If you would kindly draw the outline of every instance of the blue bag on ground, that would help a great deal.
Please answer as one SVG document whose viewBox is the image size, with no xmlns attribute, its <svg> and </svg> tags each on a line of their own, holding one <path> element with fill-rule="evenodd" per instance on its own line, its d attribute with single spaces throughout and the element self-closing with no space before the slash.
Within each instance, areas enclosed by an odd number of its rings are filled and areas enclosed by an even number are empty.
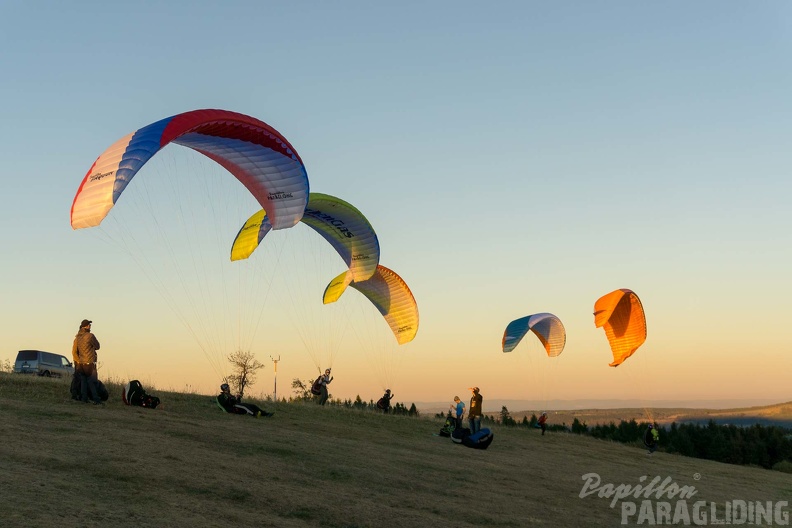
<svg viewBox="0 0 792 528">
<path fill-rule="evenodd" d="M 477 432 L 464 437 L 461 439 L 462 444 L 468 447 L 476 449 L 486 449 L 492 441 L 494 436 L 489 428 L 483 428 Z"/>
</svg>

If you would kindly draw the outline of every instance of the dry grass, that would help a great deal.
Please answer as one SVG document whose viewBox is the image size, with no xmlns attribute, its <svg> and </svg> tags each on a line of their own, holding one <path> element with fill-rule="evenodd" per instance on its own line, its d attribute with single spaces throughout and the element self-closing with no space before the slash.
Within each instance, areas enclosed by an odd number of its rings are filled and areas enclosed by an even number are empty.
<svg viewBox="0 0 792 528">
<path fill-rule="evenodd" d="M 611 501 L 593 496 L 579 499 L 583 473 L 598 472 L 604 482 L 636 484 L 641 475 L 671 477 L 680 485 L 695 485 L 698 500 L 788 500 L 792 494 L 792 476 L 778 472 L 734 466 L 658 453 L 649 458 L 642 449 L 566 434 L 540 435 L 538 431 L 521 428 L 495 428 L 495 440 L 488 451 L 468 449 L 434 435 L 440 428 L 439 419 L 417 419 L 306 404 L 263 405 L 277 413 L 273 419 L 255 419 L 221 413 L 210 396 L 157 392 L 165 404 L 164 411 L 122 406 L 119 385 L 108 383 L 112 399 L 103 408 L 69 401 L 68 381 L 0 374 L 0 518 L 3 526 L 134 526 L 413 527 L 445 525 L 511 527 L 536 526 L 618 526 L 621 512 L 608 506 Z"/>
</svg>

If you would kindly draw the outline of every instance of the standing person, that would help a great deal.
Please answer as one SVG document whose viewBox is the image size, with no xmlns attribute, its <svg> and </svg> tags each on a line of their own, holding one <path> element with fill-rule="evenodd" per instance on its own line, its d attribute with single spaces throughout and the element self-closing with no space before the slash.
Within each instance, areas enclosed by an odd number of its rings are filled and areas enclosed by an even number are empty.
<svg viewBox="0 0 792 528">
<path fill-rule="evenodd" d="M 386 389 L 384 394 L 377 403 L 378 408 L 383 410 L 384 414 L 388 414 L 391 405 L 390 401 L 395 395 L 391 393 L 391 389 Z"/>
<path fill-rule="evenodd" d="M 226 382 L 220 385 L 221 392 L 217 397 L 217 402 L 226 412 L 234 414 L 246 414 L 257 418 L 262 416 L 271 417 L 275 413 L 269 413 L 254 404 L 246 403 L 241 403 L 241 396 L 235 396 L 230 393 L 230 386 Z"/>
<path fill-rule="evenodd" d="M 327 401 L 329 396 L 328 392 L 327 385 L 332 382 L 333 378 L 331 375 L 331 369 L 329 368 L 325 370 L 325 372 L 320 379 L 320 397 L 318 403 L 323 406 Z"/>
<path fill-rule="evenodd" d="M 539 425 L 542 431 L 542 435 L 544 436 L 546 430 L 547 414 L 546 412 L 542 412 L 540 417 L 538 421 L 538 425 Z"/>
<path fill-rule="evenodd" d="M 483 398 L 480 394 L 480 390 L 477 386 L 470 389 L 472 392 L 472 396 L 470 402 L 470 407 L 468 417 L 471 433 L 474 434 L 481 429 L 482 407 Z"/>
<path fill-rule="evenodd" d="M 657 449 L 659 438 L 659 432 L 653 424 L 649 424 L 644 436 L 644 442 L 648 449 L 648 454 L 651 455 Z"/>
<path fill-rule="evenodd" d="M 458 396 L 454 396 L 454 403 L 450 405 L 450 409 L 455 413 L 456 426 L 457 430 L 462 428 L 463 420 L 465 409 L 465 405 Z"/>
<path fill-rule="evenodd" d="M 97 352 L 100 348 L 100 344 L 95 336 L 91 331 L 92 321 L 85 319 L 81 321 L 79 330 L 75 337 L 73 345 L 73 355 L 76 350 L 76 355 L 79 362 L 76 368 L 80 375 L 81 397 L 81 401 L 88 403 L 90 394 L 90 399 L 95 405 L 102 404 L 98 388 L 98 379 L 96 367 L 97 357 Z"/>
<path fill-rule="evenodd" d="M 79 360 L 76 337 L 73 343 L 72 353 L 73 359 L 73 365 L 74 369 L 70 389 L 71 398 L 76 401 L 81 401 L 81 376 L 79 370 L 78 371 Z"/>
</svg>

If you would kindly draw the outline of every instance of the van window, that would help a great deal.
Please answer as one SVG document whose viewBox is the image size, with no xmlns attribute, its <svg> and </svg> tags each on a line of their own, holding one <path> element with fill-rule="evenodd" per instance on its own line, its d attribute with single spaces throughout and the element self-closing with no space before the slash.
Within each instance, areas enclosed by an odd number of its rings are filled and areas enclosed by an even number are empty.
<svg viewBox="0 0 792 528">
<path fill-rule="evenodd" d="M 57 355 L 55 354 L 50 353 L 46 352 L 42 352 L 42 360 L 44 363 L 57 365 L 61 363 Z"/>
<path fill-rule="evenodd" d="M 63 367 L 69 367 L 70 365 L 70 364 L 66 357 L 61 356 L 61 363 Z"/>
<path fill-rule="evenodd" d="M 32 350 L 23 350 L 18 352 L 17 361 L 33 361 L 38 359 L 38 351 Z"/>
</svg>

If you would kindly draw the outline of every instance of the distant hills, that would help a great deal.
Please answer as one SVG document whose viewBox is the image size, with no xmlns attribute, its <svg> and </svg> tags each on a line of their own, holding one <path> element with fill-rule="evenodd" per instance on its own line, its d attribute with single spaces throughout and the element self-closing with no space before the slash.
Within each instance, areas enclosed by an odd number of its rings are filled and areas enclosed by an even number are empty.
<svg viewBox="0 0 792 528">
<path fill-rule="evenodd" d="M 485 413 L 489 415 L 498 415 L 502 407 L 506 406 L 512 418 L 520 422 L 524 416 L 539 415 L 543 410 L 548 412 L 551 423 L 571 425 L 575 418 L 588 425 L 616 423 L 633 419 L 637 421 L 654 421 L 661 425 L 669 425 L 673 422 L 680 423 L 707 423 L 710 419 L 721 425 L 749 426 L 754 424 L 771 425 L 792 428 L 792 402 L 766 404 L 747 407 L 715 408 L 703 405 L 699 402 L 693 407 L 687 402 L 673 401 L 651 402 L 651 407 L 627 406 L 625 401 L 613 400 L 588 401 L 584 403 L 595 404 L 584 408 L 575 406 L 584 402 L 562 401 L 547 402 L 547 407 L 541 407 L 533 402 L 518 400 L 485 400 L 484 407 Z M 433 408 L 426 404 L 415 404 L 422 413 L 446 412 L 449 404 L 443 406 L 437 405 Z M 719 406 L 725 402 L 719 401 L 714 403 Z"/>
</svg>

